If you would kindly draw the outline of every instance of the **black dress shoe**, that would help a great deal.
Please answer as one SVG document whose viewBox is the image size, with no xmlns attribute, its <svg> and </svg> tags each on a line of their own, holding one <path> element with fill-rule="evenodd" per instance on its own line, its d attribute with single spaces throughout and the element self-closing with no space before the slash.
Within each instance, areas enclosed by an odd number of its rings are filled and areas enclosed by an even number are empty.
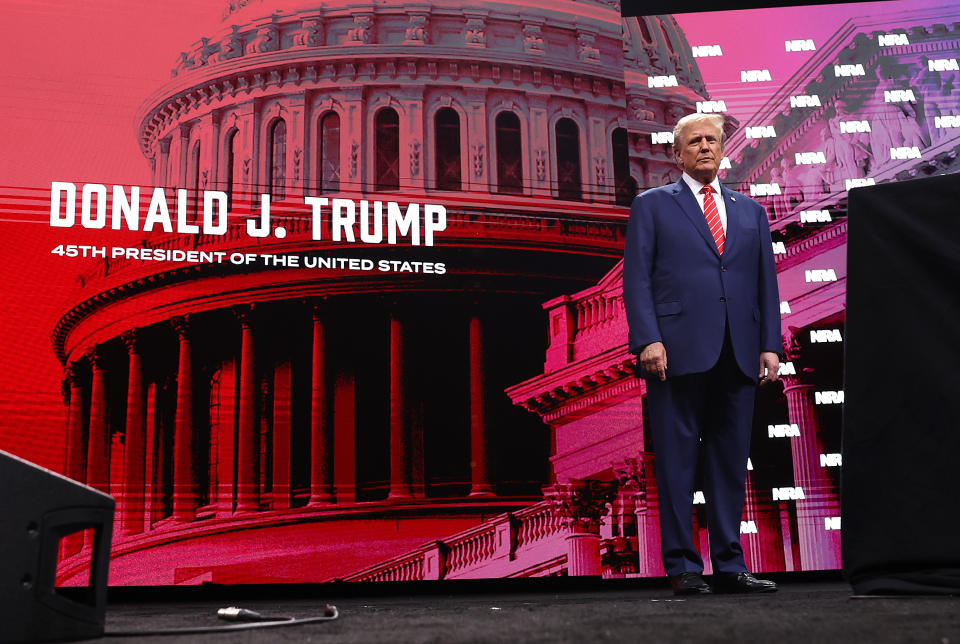
<svg viewBox="0 0 960 644">
<path fill-rule="evenodd" d="M 695 572 L 685 572 L 670 577 L 672 589 L 675 595 L 691 595 L 712 594 L 710 587 L 704 580 L 700 574 Z"/>
<path fill-rule="evenodd" d="M 740 573 L 715 573 L 713 576 L 713 591 L 716 593 L 768 593 L 777 591 L 777 586 L 774 582 L 767 580 L 762 580 L 755 578 L 750 572 L 742 572 Z"/>
</svg>

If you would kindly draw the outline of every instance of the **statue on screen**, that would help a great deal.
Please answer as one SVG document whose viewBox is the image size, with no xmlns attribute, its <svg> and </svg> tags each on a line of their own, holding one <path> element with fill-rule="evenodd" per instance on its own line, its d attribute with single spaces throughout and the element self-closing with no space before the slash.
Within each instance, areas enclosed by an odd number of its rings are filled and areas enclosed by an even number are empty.
<svg viewBox="0 0 960 644">
<path fill-rule="evenodd" d="M 910 80 L 910 86 L 914 91 L 916 97 L 921 102 L 921 106 L 918 110 L 918 119 L 922 114 L 922 121 L 921 128 L 924 139 L 932 142 L 935 128 L 935 115 L 937 117 L 936 104 L 932 99 L 939 93 L 942 83 L 942 77 L 941 72 L 930 69 L 930 59 L 923 55 L 920 59 L 919 69 Z"/>
<path fill-rule="evenodd" d="M 784 183 L 779 167 L 774 167 L 770 169 L 769 182 L 781 186 L 781 195 L 768 197 L 773 222 L 779 220 L 786 216 L 787 213 L 784 205 L 783 194 L 782 194 Z"/>
<path fill-rule="evenodd" d="M 925 97 L 925 106 L 929 106 L 927 121 L 931 143 L 931 145 L 935 145 L 950 137 L 950 128 L 936 128 L 936 118 L 955 114 L 957 110 L 957 102 L 954 95 L 960 80 L 956 71 L 940 72 L 940 86 L 934 91 L 929 92 Z"/>
<path fill-rule="evenodd" d="M 834 148 L 836 157 L 836 164 L 844 175 L 848 177 L 854 177 L 859 176 L 853 145 L 851 141 L 851 135 L 842 133 L 840 129 L 839 122 L 843 119 L 838 115 L 828 120 L 828 125 L 830 132 L 830 136 L 834 144 Z"/>
<path fill-rule="evenodd" d="M 801 174 L 798 170 L 795 164 L 791 164 L 787 157 L 783 157 L 780 162 L 780 172 L 783 188 L 782 193 L 778 199 L 781 203 L 780 207 L 784 210 L 787 215 L 794 211 L 804 200 L 804 194 Z"/>
<path fill-rule="evenodd" d="M 921 117 L 918 109 L 916 103 L 902 103 L 895 111 L 899 124 L 899 133 L 901 137 L 903 147 L 926 147 L 921 126 L 919 120 Z"/>
<path fill-rule="evenodd" d="M 819 132 L 821 142 L 820 147 L 826 159 L 826 163 L 811 165 L 803 176 L 803 183 L 807 190 L 807 194 L 810 198 L 815 200 L 827 194 L 831 193 L 835 175 L 834 170 L 836 166 L 836 146 L 828 128 L 824 127 Z"/>
<path fill-rule="evenodd" d="M 878 111 L 870 121 L 870 127 L 869 144 L 873 162 L 870 168 L 873 170 L 884 165 L 890 158 L 890 148 L 895 147 L 891 130 L 891 126 L 895 126 L 888 120 L 891 115 L 886 115 Z"/>
</svg>

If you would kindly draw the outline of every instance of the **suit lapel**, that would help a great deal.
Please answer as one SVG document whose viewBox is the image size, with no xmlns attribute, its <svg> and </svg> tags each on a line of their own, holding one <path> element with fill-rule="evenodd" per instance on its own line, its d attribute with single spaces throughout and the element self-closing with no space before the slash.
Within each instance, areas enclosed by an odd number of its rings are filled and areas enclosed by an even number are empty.
<svg viewBox="0 0 960 644">
<path fill-rule="evenodd" d="M 721 185 L 721 197 L 724 201 L 726 211 L 727 225 L 725 236 L 725 242 L 724 255 L 728 257 L 734 249 L 739 236 L 741 225 L 741 202 L 736 201 L 733 192 Z"/>
<path fill-rule="evenodd" d="M 719 255 L 715 242 L 707 224 L 703 213 L 695 196 L 682 178 L 674 185 L 673 195 L 685 216 L 689 219 L 692 224 L 715 254 Z"/>
</svg>

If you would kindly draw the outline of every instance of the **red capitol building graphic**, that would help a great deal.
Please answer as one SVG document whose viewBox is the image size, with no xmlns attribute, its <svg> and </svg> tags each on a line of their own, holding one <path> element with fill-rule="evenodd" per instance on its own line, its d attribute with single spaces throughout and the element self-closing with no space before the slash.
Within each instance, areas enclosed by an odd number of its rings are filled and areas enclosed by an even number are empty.
<svg viewBox="0 0 960 644">
<path fill-rule="evenodd" d="M 204 189 L 227 193 L 232 215 L 226 234 L 150 234 L 142 247 L 311 258 L 313 265 L 142 262 L 110 257 L 89 262 L 68 309 L 53 328 L 53 348 L 65 368 L 66 474 L 115 495 L 118 503 L 110 583 L 124 585 L 426 579 L 555 575 L 660 576 L 653 447 L 644 432 L 643 384 L 632 376 L 619 271 L 628 206 L 637 190 L 678 178 L 669 146 L 651 137 L 709 98 L 689 44 L 673 18 L 620 18 L 618 2 L 583 0 L 515 4 L 292 2 L 230 1 L 220 31 L 202 39 L 180 57 L 170 81 L 147 99 L 138 115 L 139 143 L 157 186 L 187 189 L 190 222 L 199 222 Z M 843 263 L 834 256 L 846 241 L 841 182 L 845 161 L 814 190 L 790 193 L 767 204 L 781 243 L 779 274 L 832 269 L 836 278 L 819 290 L 781 279 L 787 356 L 783 390 L 760 396 L 742 532 L 749 567 L 756 571 L 824 569 L 840 566 L 835 452 L 839 452 L 839 404 L 817 404 L 841 395 L 839 346 L 825 341 L 843 332 Z M 447 220 L 431 244 L 400 228 L 397 240 L 334 241 L 327 230 L 316 240 L 304 196 L 361 201 L 401 204 L 443 204 Z M 763 153 L 753 152 L 732 120 L 728 182 L 776 183 Z M 59 576 L 69 584 L 83 576 L 84 542 L 66 541 Z M 260 216 L 259 193 L 271 194 L 272 231 L 264 238 L 246 235 L 245 219 Z M 807 126 L 789 119 L 777 125 L 777 146 L 794 144 Z M 800 226 L 800 211 L 835 211 L 837 222 Z M 919 164 L 863 166 L 878 182 Z M 850 84 L 822 89 L 824 110 L 841 101 Z M 817 63 L 823 66 L 859 32 L 852 26 Z M 928 138 L 921 144 L 949 148 L 957 137 Z"/>
</svg>

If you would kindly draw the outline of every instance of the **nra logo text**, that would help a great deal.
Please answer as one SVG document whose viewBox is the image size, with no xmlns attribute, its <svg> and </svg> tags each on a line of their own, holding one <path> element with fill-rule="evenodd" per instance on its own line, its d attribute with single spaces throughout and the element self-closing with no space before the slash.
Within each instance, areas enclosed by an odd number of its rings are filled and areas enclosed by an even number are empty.
<svg viewBox="0 0 960 644">
<path fill-rule="evenodd" d="M 772 488 L 772 501 L 785 500 L 801 500 L 805 499 L 804 493 L 802 487 L 781 487 L 777 488 Z"/>
<path fill-rule="evenodd" d="M 792 361 L 788 361 L 779 364 L 778 375 L 782 376 L 785 375 L 796 375 L 795 367 Z"/>
<path fill-rule="evenodd" d="M 835 517 L 824 517 L 824 528 L 826 531 L 837 530 L 841 530 L 841 519 L 840 515 Z"/>
<path fill-rule="evenodd" d="M 865 120 L 856 120 L 852 121 L 840 121 L 839 123 L 840 133 L 844 134 L 849 133 L 869 133 L 871 130 L 869 122 Z"/>
<path fill-rule="evenodd" d="M 805 107 L 821 107 L 821 102 L 818 95 L 796 95 L 790 97 L 790 108 Z"/>
<path fill-rule="evenodd" d="M 891 148 L 890 151 L 891 159 L 895 160 L 912 159 L 918 159 L 922 157 L 918 146 L 911 147 L 901 147 Z"/>
<path fill-rule="evenodd" d="M 785 40 L 785 52 L 796 52 L 815 51 L 816 49 L 813 39 L 803 39 L 799 40 Z"/>
<path fill-rule="evenodd" d="M 815 404 L 821 405 L 834 404 L 842 404 L 844 401 L 844 390 L 838 391 L 822 391 L 815 392 Z"/>
<path fill-rule="evenodd" d="M 678 86 L 676 75 L 668 75 L 664 76 L 648 76 L 648 87 L 653 88 L 674 87 Z"/>
<path fill-rule="evenodd" d="M 741 82 L 754 82 L 771 81 L 772 77 L 768 69 L 764 69 L 760 70 L 741 70 Z"/>
<path fill-rule="evenodd" d="M 703 491 L 694 491 L 693 500 L 693 504 L 705 504 L 705 497 Z"/>
<path fill-rule="evenodd" d="M 651 134 L 652 144 L 672 144 L 674 141 L 674 133 L 671 131 L 666 131 L 664 132 L 652 132 Z"/>
<path fill-rule="evenodd" d="M 810 330 L 810 339 L 812 343 L 823 343 L 842 342 L 842 337 L 840 331 L 837 329 L 822 329 L 818 330 Z"/>
<path fill-rule="evenodd" d="M 768 438 L 800 437 L 800 433 L 798 424 L 784 424 L 768 425 Z"/>
<path fill-rule="evenodd" d="M 791 308 L 788 301 L 780 301 L 780 314 L 783 315 L 792 313 Z"/>
<path fill-rule="evenodd" d="M 928 67 L 929 71 L 960 71 L 960 67 L 956 59 L 937 59 L 928 61 Z"/>
<path fill-rule="evenodd" d="M 824 282 L 828 282 L 837 281 L 837 276 L 834 269 L 830 268 L 831 269 L 809 269 L 805 270 L 805 283 Z"/>
<path fill-rule="evenodd" d="M 906 34 L 879 34 L 877 41 L 878 46 L 889 46 L 908 45 L 910 44 Z"/>
<path fill-rule="evenodd" d="M 776 241 L 772 243 L 772 245 L 774 254 L 786 254 L 786 250 L 785 243 L 781 241 Z"/>
<path fill-rule="evenodd" d="M 831 222 L 832 218 L 828 210 L 808 210 L 800 212 L 800 223 L 824 223 Z"/>
<path fill-rule="evenodd" d="M 912 89 L 907 89 L 905 90 L 900 89 L 896 90 L 884 90 L 884 101 L 888 103 L 903 102 L 915 102 L 916 99 Z"/>
<path fill-rule="evenodd" d="M 747 139 L 762 138 L 769 138 L 776 137 L 776 133 L 773 126 L 757 126 L 751 127 L 749 126 L 745 128 L 745 135 Z"/>
<path fill-rule="evenodd" d="M 757 534 L 758 532 L 755 521 L 751 520 L 747 521 L 741 521 L 740 534 Z"/>
<path fill-rule="evenodd" d="M 960 127 L 960 116 L 956 115 L 945 115 L 943 116 L 935 116 L 935 127 L 939 129 L 948 128 L 955 128 Z"/>
<path fill-rule="evenodd" d="M 862 64 L 844 64 L 842 65 L 834 65 L 834 71 L 835 77 L 845 77 L 862 76 L 866 74 Z"/>
<path fill-rule="evenodd" d="M 722 159 L 718 167 L 718 170 L 729 169 L 732 167 L 729 157 L 724 156 Z"/>
<path fill-rule="evenodd" d="M 839 453 L 828 453 L 824 454 L 820 454 L 820 467 L 837 467 L 842 466 L 842 455 Z"/>
<path fill-rule="evenodd" d="M 875 185 L 875 179 L 871 178 L 856 178 L 852 179 L 845 179 L 845 189 L 849 190 L 852 188 L 860 187 L 871 186 Z"/>
<path fill-rule="evenodd" d="M 818 151 L 814 152 L 799 152 L 795 153 L 795 161 L 796 165 L 802 165 L 825 164 L 827 161 L 825 155 L 822 151 Z"/>
<path fill-rule="evenodd" d="M 775 183 L 771 183 L 767 184 L 750 184 L 750 196 L 760 196 L 781 195 L 781 190 L 779 184 Z"/>
<path fill-rule="evenodd" d="M 723 54 L 720 45 L 705 45 L 701 46 L 692 46 L 692 56 L 696 58 L 701 57 L 709 57 L 722 56 Z"/>
<path fill-rule="evenodd" d="M 713 113 L 726 112 L 727 108 L 723 99 L 718 101 L 698 101 L 696 104 L 698 113 Z"/>
</svg>

